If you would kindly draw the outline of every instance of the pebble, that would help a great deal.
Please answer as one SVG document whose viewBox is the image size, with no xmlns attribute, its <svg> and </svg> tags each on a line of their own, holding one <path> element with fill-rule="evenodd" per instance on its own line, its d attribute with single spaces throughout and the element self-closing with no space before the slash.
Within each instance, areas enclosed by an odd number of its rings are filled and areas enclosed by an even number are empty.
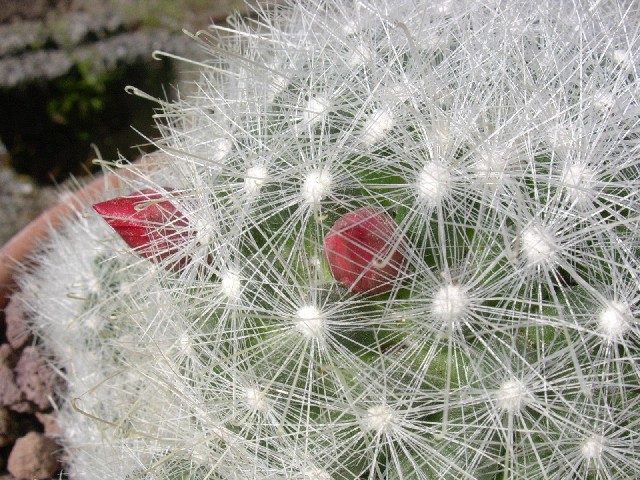
<svg viewBox="0 0 640 480">
<path fill-rule="evenodd" d="M 54 440 L 40 433 L 34 432 L 29 432 L 24 436 L 17 439 L 8 459 L 7 469 L 15 478 L 20 480 L 43 479 L 51 478 L 58 469 L 59 465 L 57 455 L 57 453 L 60 448 Z"/>
<path fill-rule="evenodd" d="M 18 403 L 22 400 L 22 393 L 16 384 L 14 374 L 11 368 L 5 365 L 0 365 L 0 384 L 2 387 L 0 390 L 0 405 L 10 407 Z"/>
<path fill-rule="evenodd" d="M 54 438 L 61 437 L 61 431 L 59 425 L 57 421 L 57 417 L 55 413 L 49 413 L 35 412 L 35 415 L 38 421 L 43 425 L 44 429 L 44 434 L 50 437 Z"/>
<path fill-rule="evenodd" d="M 33 340 L 33 337 L 26 324 L 23 308 L 20 304 L 20 299 L 18 295 L 13 295 L 4 310 L 6 327 L 5 335 L 11 347 L 15 350 L 22 348 Z"/>
<path fill-rule="evenodd" d="M 61 385 L 60 377 L 49 367 L 46 361 L 40 354 L 36 347 L 30 346 L 26 346 L 23 350 L 19 360 L 15 368 L 16 383 L 26 399 L 32 402 L 40 410 L 49 410 L 52 406 L 50 401 L 54 396 L 56 391 Z"/>
<path fill-rule="evenodd" d="M 15 365 L 18 357 L 12 347 L 9 344 L 5 343 L 0 345 L 0 366 L 6 366 L 12 369 Z"/>
</svg>

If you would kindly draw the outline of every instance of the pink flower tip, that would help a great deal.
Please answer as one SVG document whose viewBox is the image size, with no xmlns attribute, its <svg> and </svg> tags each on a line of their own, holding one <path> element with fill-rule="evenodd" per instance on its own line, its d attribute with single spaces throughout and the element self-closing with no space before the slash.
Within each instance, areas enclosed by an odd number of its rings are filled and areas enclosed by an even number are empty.
<svg viewBox="0 0 640 480">
<path fill-rule="evenodd" d="M 167 194 L 150 189 L 144 189 L 128 195 L 101 202 L 93 205 L 94 210 L 119 234 L 124 241 L 140 255 L 156 263 L 179 254 L 180 248 L 190 236 L 187 219 L 184 215 L 170 200 L 165 200 Z M 183 258 L 171 263 L 172 268 L 178 264 L 182 264 L 187 260 Z"/>
<path fill-rule="evenodd" d="M 324 239 L 324 250 L 333 277 L 355 293 L 381 294 L 390 291 L 398 279 L 406 269 L 406 260 L 402 251 L 403 233 L 393 219 L 385 211 L 372 207 L 364 207 L 343 215 L 336 221 Z"/>
</svg>

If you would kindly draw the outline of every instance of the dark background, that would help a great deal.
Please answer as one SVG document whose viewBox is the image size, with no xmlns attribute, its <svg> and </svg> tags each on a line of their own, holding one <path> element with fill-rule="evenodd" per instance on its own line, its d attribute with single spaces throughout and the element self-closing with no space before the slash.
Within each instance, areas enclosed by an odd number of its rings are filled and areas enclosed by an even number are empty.
<svg viewBox="0 0 640 480">
<path fill-rule="evenodd" d="M 98 170 L 94 163 L 97 153 L 105 160 L 117 159 L 119 154 L 131 160 L 152 149 L 144 137 L 157 137 L 152 116 L 156 104 L 125 92 L 125 87 L 130 84 L 155 97 L 171 100 L 177 87 L 194 67 L 177 61 L 152 59 L 153 50 L 161 50 L 191 58 L 203 56 L 203 52 L 182 30 L 195 32 L 213 23 L 223 23 L 232 10 L 248 11 L 241 0 L 40 0 L 22 1 L 0 0 L 0 212 L 0 245 L 44 208 L 57 200 L 57 196 L 65 182 Z"/>
</svg>

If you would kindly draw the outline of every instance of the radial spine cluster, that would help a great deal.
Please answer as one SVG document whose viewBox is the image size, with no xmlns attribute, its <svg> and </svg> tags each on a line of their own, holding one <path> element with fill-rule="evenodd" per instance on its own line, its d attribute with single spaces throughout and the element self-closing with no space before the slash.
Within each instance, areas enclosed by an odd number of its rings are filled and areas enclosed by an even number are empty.
<svg viewBox="0 0 640 480">
<path fill-rule="evenodd" d="M 109 223 L 134 229 L 128 244 L 88 205 L 37 254 L 38 267 L 19 279 L 26 311 L 67 385 L 57 402 L 70 473 L 74 479 L 521 480 L 632 480 L 640 473 L 640 15 L 638 2 L 622 0 L 332 0 L 308 0 L 263 7 L 251 18 L 231 17 L 229 27 L 215 27 L 193 36 L 209 55 L 194 86 L 174 102 L 158 101 L 158 155 L 142 166 L 114 160 L 110 174 L 122 175 L 123 187 L 95 201 L 121 197 L 145 200 L 127 207 L 136 218 Z M 350 224 L 331 233 L 338 257 L 326 256 L 325 237 L 346 218 Z M 365 231 L 383 223 L 393 225 L 382 235 Z M 350 281 L 333 278 L 341 259 L 341 274 Z M 161 211 L 144 224 L 145 211 Z M 344 232 L 358 230 L 357 242 Z"/>
</svg>

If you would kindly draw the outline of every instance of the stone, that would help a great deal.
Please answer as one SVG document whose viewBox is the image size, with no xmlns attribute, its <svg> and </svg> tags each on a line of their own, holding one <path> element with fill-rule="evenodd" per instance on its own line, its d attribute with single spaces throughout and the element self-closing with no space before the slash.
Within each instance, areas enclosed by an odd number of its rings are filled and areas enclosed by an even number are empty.
<svg viewBox="0 0 640 480">
<path fill-rule="evenodd" d="M 45 435 L 54 438 L 59 437 L 62 435 L 57 419 L 57 415 L 54 413 L 49 413 L 35 412 L 35 415 L 38 420 L 43 426 Z"/>
<path fill-rule="evenodd" d="M 34 403 L 37 408 L 43 411 L 47 410 L 52 407 L 50 401 L 55 395 L 57 390 L 61 388 L 62 384 L 62 378 L 53 371 L 35 347 L 29 346 L 24 348 L 15 368 L 15 378 L 16 384 L 26 399 Z"/>
<path fill-rule="evenodd" d="M 15 381 L 15 378 L 12 369 L 5 365 L 0 365 L 0 385 L 3 385 L 0 389 L 0 405 L 5 406 L 10 406 L 18 403 L 23 400 L 22 394 Z"/>
<path fill-rule="evenodd" d="M 0 365 L 6 366 L 10 368 L 14 368 L 17 360 L 18 356 L 11 346 L 11 345 L 7 343 L 0 344 Z"/>
<path fill-rule="evenodd" d="M 29 432 L 24 436 L 17 439 L 8 459 L 7 469 L 15 478 L 20 480 L 43 479 L 51 478 L 59 468 L 59 463 L 57 455 L 60 448 L 54 440 L 40 433 L 34 432 Z"/>
<path fill-rule="evenodd" d="M 8 342 L 14 350 L 18 350 L 32 341 L 33 337 L 27 326 L 23 309 L 20 304 L 20 297 L 14 294 L 9 301 L 5 308 L 5 314 L 6 330 L 5 334 Z"/>
</svg>

